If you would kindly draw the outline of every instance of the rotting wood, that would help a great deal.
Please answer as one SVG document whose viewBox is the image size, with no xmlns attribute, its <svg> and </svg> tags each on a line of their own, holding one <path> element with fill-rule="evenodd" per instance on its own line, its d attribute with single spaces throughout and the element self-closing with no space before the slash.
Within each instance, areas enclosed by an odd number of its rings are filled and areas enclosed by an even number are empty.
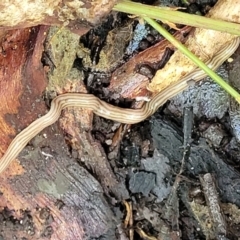
<svg viewBox="0 0 240 240">
<path fill-rule="evenodd" d="M 0 226 L 2 234 L 8 239 L 13 239 L 13 235 L 26 238 L 28 233 L 23 230 L 28 228 L 35 229 L 31 232 L 31 239 L 38 239 L 42 237 L 48 237 L 54 239 L 85 239 L 86 234 L 96 238 L 109 231 L 113 230 L 113 215 L 104 197 L 104 193 L 116 195 L 124 193 L 119 191 L 119 185 L 111 169 L 106 156 L 101 147 L 91 136 L 92 113 L 88 110 L 74 109 L 65 109 L 59 123 L 67 135 L 65 140 L 56 124 L 45 130 L 32 140 L 16 161 L 0 176 L 1 181 L 0 188 L 0 209 L 4 214 L 4 209 L 11 212 L 8 219 L 4 217 L 4 221 L 8 223 L 9 227 Z M 33 33 L 39 38 L 34 42 L 32 37 L 32 45 L 36 42 L 36 46 L 26 50 L 28 58 L 17 61 L 14 69 L 9 68 L 9 73 L 2 80 L 2 90 L 6 89 L 6 83 L 20 88 L 12 89 L 19 92 L 9 94 L 6 90 L 6 94 L 1 96 L 9 100 L 8 97 L 15 97 L 13 103 L 21 105 L 16 121 L 12 114 L 8 116 L 10 127 L 12 122 L 16 127 L 20 118 L 23 122 L 23 128 L 46 111 L 46 106 L 42 98 L 32 102 L 36 94 L 39 99 L 46 86 L 45 74 L 50 72 L 49 66 L 42 67 L 41 58 L 47 27 L 41 28 L 40 37 L 36 27 Z M 63 67 L 58 67 L 58 71 L 65 67 L 68 71 L 63 74 L 61 84 L 55 81 L 49 90 L 55 90 L 59 95 L 63 92 L 82 92 L 87 91 L 82 83 L 83 76 L 77 71 L 71 70 L 73 60 L 72 56 L 67 55 L 68 60 Z M 2 128 L 3 138 L 7 141 L 1 152 L 4 152 L 15 133 L 9 134 L 6 128 Z M 17 223 L 15 227 L 11 225 L 13 216 L 19 222 L 24 221 L 26 215 L 32 218 L 19 229 Z M 98 179 L 101 185 L 84 169 L 80 165 L 87 167 Z M 11 30 L 12 35 L 24 32 L 29 34 L 29 29 L 23 30 Z M 58 54 L 63 55 L 66 51 L 61 40 L 62 49 L 57 49 Z M 5 47 L 7 59 L 14 49 Z M 61 57 L 52 59 L 55 65 L 59 66 L 58 61 L 63 61 Z M 45 209 L 49 217 L 42 219 L 40 214 Z M 64 29 L 56 37 L 69 35 L 74 33 L 69 32 L 64 35 Z M 9 102 L 4 107 L 17 111 Z M 11 72 L 21 73 L 9 79 Z M 70 55 L 69 43 L 65 38 L 66 47 Z M 71 147 L 71 158 L 69 154 L 68 143 Z M 11 41 L 10 47 L 14 46 L 15 42 Z M 33 112 L 31 118 L 25 116 L 31 115 L 32 108 Z M 27 214 L 21 209 L 28 209 Z M 16 55 L 20 55 L 16 47 Z M 71 43 L 78 44 L 78 40 Z M 12 40 L 10 35 L 7 40 Z M 31 58 L 32 50 L 34 59 Z M 71 54 L 75 56 L 74 50 Z M 79 165 L 75 160 L 78 159 Z M 20 87 L 24 89 L 21 92 Z"/>
<path fill-rule="evenodd" d="M 142 52 L 134 56 L 127 62 L 113 72 L 110 83 L 110 85 L 108 88 L 110 91 L 118 94 L 124 98 L 129 98 L 133 99 L 137 97 L 144 97 L 149 95 L 149 91 L 146 88 L 150 80 L 147 76 L 140 73 L 139 69 L 142 65 L 146 64 L 153 68 L 153 65 L 159 62 L 168 48 L 174 51 L 174 47 L 167 40 L 163 40 Z M 184 42 L 186 41 L 185 35 L 191 30 L 191 27 L 185 27 L 174 35 L 179 41 Z"/>
<path fill-rule="evenodd" d="M 16 131 L 24 128 L 41 114 L 45 113 L 46 108 L 44 103 L 40 103 L 39 99 L 47 84 L 47 82 L 41 62 L 41 58 L 43 49 L 43 43 L 48 27 L 41 26 L 43 27 L 35 27 L 17 30 L 3 31 L 0 32 L 1 38 L 0 44 L 1 48 L 0 67 L 0 103 L 1 101 L 0 110 L 0 134 L 1 140 L 0 151 L 2 154 L 6 150 L 12 139 L 11 139 L 16 133 Z M 38 112 L 34 111 L 37 105 Z"/>
</svg>

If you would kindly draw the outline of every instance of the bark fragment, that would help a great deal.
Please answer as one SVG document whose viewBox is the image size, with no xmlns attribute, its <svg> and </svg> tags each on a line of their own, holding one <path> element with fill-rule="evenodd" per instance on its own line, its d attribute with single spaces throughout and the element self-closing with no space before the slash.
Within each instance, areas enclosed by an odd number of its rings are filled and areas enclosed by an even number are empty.
<svg viewBox="0 0 240 240">
<path fill-rule="evenodd" d="M 46 80 L 43 68 L 41 62 L 41 56 L 43 48 L 43 43 L 47 29 L 47 27 L 35 27 L 17 30 L 0 31 L 1 40 L 0 45 L 1 49 L 0 66 L 0 99 L 1 103 L 0 108 L 0 132 L 1 142 L 0 151 L 2 154 L 10 143 L 13 136 L 20 130 L 26 127 L 30 123 L 38 117 L 38 114 L 43 114 L 45 109 L 44 104 L 39 101 L 39 97 L 46 87 Z M 34 111 L 37 106 L 38 112 Z"/>
</svg>

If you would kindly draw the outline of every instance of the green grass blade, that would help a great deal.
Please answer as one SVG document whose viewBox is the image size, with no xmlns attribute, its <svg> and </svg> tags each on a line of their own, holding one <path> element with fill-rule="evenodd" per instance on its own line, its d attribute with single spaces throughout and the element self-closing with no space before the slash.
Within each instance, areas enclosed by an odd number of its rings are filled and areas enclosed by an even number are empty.
<svg viewBox="0 0 240 240">
<path fill-rule="evenodd" d="M 177 40 L 161 26 L 155 21 L 153 19 L 146 17 L 144 17 L 144 20 L 154 28 L 161 34 L 169 41 L 179 50 L 194 62 L 197 66 L 203 70 L 216 82 L 233 97 L 240 103 L 240 94 L 227 83 L 213 71 L 198 58 L 185 47 L 182 43 Z"/>
<path fill-rule="evenodd" d="M 146 17 L 163 21 L 176 23 L 196 27 L 215 30 L 225 32 L 236 35 L 240 35 L 240 24 L 228 22 L 226 21 L 214 19 L 186 13 L 180 12 L 167 7 L 162 7 L 150 6 L 139 3 L 132 2 L 127 0 L 123 0 L 114 6 L 114 10 L 143 17 Z"/>
</svg>

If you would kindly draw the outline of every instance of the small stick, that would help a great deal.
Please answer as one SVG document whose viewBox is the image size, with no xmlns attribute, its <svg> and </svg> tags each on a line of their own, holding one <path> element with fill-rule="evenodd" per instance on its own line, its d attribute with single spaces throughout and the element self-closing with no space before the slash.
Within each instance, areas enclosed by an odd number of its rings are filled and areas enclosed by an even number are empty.
<svg viewBox="0 0 240 240">
<path fill-rule="evenodd" d="M 215 233 L 216 239 L 226 239 L 226 232 L 227 234 L 226 227 L 226 223 L 223 215 L 220 208 L 217 190 L 212 177 L 210 173 L 208 173 L 200 177 L 200 181 L 203 188 L 204 193 L 207 205 L 208 205 L 209 211 L 214 225 L 213 226 Z"/>
<path fill-rule="evenodd" d="M 183 172 L 185 163 L 188 159 L 190 155 L 191 146 L 192 138 L 193 120 L 193 108 L 192 106 L 190 107 L 186 107 L 184 108 L 183 121 L 183 132 L 184 136 L 183 145 L 183 156 L 181 166 L 179 173 L 180 175 Z"/>
</svg>

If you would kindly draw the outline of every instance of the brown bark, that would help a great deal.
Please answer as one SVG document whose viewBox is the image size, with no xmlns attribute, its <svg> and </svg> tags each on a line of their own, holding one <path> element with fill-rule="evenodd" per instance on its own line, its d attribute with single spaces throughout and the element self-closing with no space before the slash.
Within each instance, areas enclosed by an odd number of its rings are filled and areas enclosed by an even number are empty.
<svg viewBox="0 0 240 240">
<path fill-rule="evenodd" d="M 34 27 L 19 30 L 1 31 L 1 40 L 0 47 L 1 45 L 0 69 L 0 102 L 1 100 L 0 110 L 1 114 L 0 119 L 0 133 L 1 141 L 0 152 L 4 153 L 12 138 L 11 135 L 14 136 L 18 130 L 25 128 L 28 124 L 38 117 L 38 114 L 43 114 L 45 109 L 46 109 L 43 103 L 38 104 L 37 102 L 47 84 L 47 82 L 41 62 L 43 47 L 44 36 L 48 28 L 46 27 Z M 37 105 L 38 111 L 35 110 Z"/>
<path fill-rule="evenodd" d="M 97 238 L 113 228 L 113 215 L 104 198 L 104 193 L 102 188 L 96 179 L 89 174 L 86 170 L 77 163 L 75 158 L 70 157 L 65 140 L 57 124 L 45 129 L 45 130 L 31 142 L 29 146 L 20 154 L 19 159 L 22 164 L 15 167 L 13 163 L 1 177 L 1 182 L 0 187 L 2 194 L 0 197 L 0 217 L 1 221 L 0 225 L 1 235 L 6 239 L 13 239 L 15 235 L 20 239 L 24 237 L 28 239 L 88 239 L 88 236 Z"/>
<path fill-rule="evenodd" d="M 63 117 L 60 121 L 60 125 L 67 135 L 65 139 L 56 124 L 44 130 L 40 135 L 33 139 L 20 155 L 0 177 L 0 218 L 6 225 L 0 224 L 1 235 L 6 239 L 12 239 L 16 236 L 34 239 L 44 238 L 53 239 L 85 239 L 89 236 L 96 238 L 114 229 L 113 220 L 114 216 L 104 198 L 104 194 L 119 192 L 119 185 L 113 173 L 103 149 L 91 136 L 91 130 L 92 112 L 82 109 L 66 109 L 63 113 Z M 32 122 L 47 111 L 45 103 L 41 97 L 47 85 L 47 73 L 51 83 L 50 90 L 54 90 L 59 93 L 72 91 L 77 92 L 82 92 L 86 91 L 83 85 L 81 76 L 76 75 L 71 69 L 76 54 L 72 50 L 70 54 L 69 40 L 75 49 L 79 40 L 79 36 L 63 29 L 47 43 L 52 44 L 52 59 L 57 67 L 53 72 L 59 78 L 51 76 L 49 67 L 43 68 L 41 61 L 43 46 L 48 27 L 37 27 L 22 30 L 13 30 L 2 33 L 2 48 L 0 89 L 1 105 L 1 116 L 0 131 L 2 139 L 1 152 L 4 153 L 14 136 Z M 70 39 L 55 45 L 56 38 L 62 38 L 71 35 Z M 97 177 L 101 184 L 90 175 L 81 165 L 85 166 Z M 72 155 L 69 155 L 68 144 L 71 145 Z M 57 48 L 65 45 L 67 49 Z M 70 61 L 65 61 L 63 55 Z M 65 66 L 60 65 L 63 61 Z M 80 164 L 75 160 L 79 160 Z"/>
<path fill-rule="evenodd" d="M 169 50 L 172 51 L 176 50 L 172 44 L 166 40 L 163 40 L 153 46 L 138 54 L 134 56 L 128 61 L 120 67 L 116 69 L 113 73 L 111 77 L 110 86 L 107 88 L 112 92 L 116 93 L 124 98 L 129 98 L 134 99 L 138 97 L 145 97 L 151 95 L 147 89 L 147 84 L 148 86 L 149 80 L 153 77 L 152 75 L 148 76 L 147 71 L 150 67 L 151 72 L 163 59 L 163 63 L 168 62 L 163 58 Z M 185 27 L 178 32 L 173 36 L 184 44 L 187 38 L 185 36 L 189 33 L 192 28 L 190 27 Z M 145 72 L 147 73 L 145 75 L 141 70 L 142 67 L 148 67 Z"/>
</svg>

